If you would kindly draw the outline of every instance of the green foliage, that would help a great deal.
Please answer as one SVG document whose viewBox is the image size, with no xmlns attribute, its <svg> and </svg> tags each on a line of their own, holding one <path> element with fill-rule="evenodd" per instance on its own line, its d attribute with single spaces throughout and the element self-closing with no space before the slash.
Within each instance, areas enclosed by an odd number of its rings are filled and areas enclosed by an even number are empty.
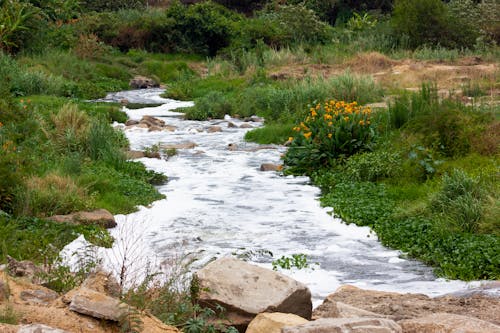
<svg viewBox="0 0 500 333">
<path fill-rule="evenodd" d="M 109 210 L 113 213 L 124 212 L 132 212 L 136 210 L 136 205 L 146 205 L 153 201 L 165 198 L 149 183 L 159 183 L 165 180 L 165 176 L 147 170 L 141 165 L 136 162 L 126 162 L 119 170 L 110 167 L 106 164 L 100 163 L 87 165 L 83 167 L 81 176 L 79 182 L 88 186 L 88 191 L 95 194 L 95 205 Z"/>
<path fill-rule="evenodd" d="M 408 155 L 408 159 L 411 165 L 414 169 L 413 175 L 414 173 L 418 178 L 423 180 L 431 178 L 436 174 L 437 169 L 444 161 L 434 158 L 435 154 L 429 149 L 425 147 L 421 146 L 414 146 Z"/>
<path fill-rule="evenodd" d="M 22 2 L 15 0 L 9 0 L 0 2 L 0 51 L 12 51 L 20 48 L 23 41 L 23 33 L 30 30 L 30 21 L 39 11 L 30 4 L 31 3 Z"/>
<path fill-rule="evenodd" d="M 55 173 L 50 173 L 42 177 L 32 177 L 27 180 L 26 188 L 18 195 L 19 201 L 19 207 L 16 211 L 22 215 L 43 217 L 55 215 L 67 214 L 75 211 L 88 210 L 94 208 L 94 200 L 85 189 L 75 183 L 73 179 L 68 176 L 62 176 Z"/>
<path fill-rule="evenodd" d="M 219 119 L 223 118 L 227 114 L 232 114 L 232 105 L 227 99 L 226 95 L 221 92 L 216 91 L 212 91 L 203 97 L 195 100 L 195 106 L 186 110 L 185 115 L 186 119 L 198 120 L 215 119 Z"/>
<path fill-rule="evenodd" d="M 146 0 L 118 0 L 104 1 L 106 2 L 95 0 L 83 0 L 79 2 L 79 4 L 81 9 L 85 11 L 94 11 L 98 12 L 111 11 L 115 11 L 125 9 L 140 9 L 144 8 L 146 4 Z"/>
<path fill-rule="evenodd" d="M 435 195 L 431 202 L 432 210 L 441 214 L 449 223 L 457 225 L 462 231 L 471 233 L 479 231 L 479 222 L 482 218 L 484 213 L 483 202 L 485 196 L 478 179 L 468 176 L 465 172 L 456 169 L 450 175 L 446 174 L 443 177 L 441 190 Z"/>
<path fill-rule="evenodd" d="M 87 240 L 92 242 L 100 246 L 110 247 L 110 237 L 107 231 L 101 227 L 88 225 L 73 225 L 54 222 L 32 217 L 25 217 L 13 218 L 9 216 L 3 215 L 0 218 L 0 261 L 5 262 L 8 254 L 18 260 L 31 260 L 36 263 L 49 264 L 56 262 L 60 251 L 69 243 L 79 236 L 77 234 L 83 234 Z"/>
<path fill-rule="evenodd" d="M 308 259 L 306 255 L 304 254 L 293 254 L 290 256 L 282 256 L 281 258 L 277 259 L 272 262 L 273 270 L 278 270 L 278 268 L 289 270 L 293 268 L 301 269 L 310 267 L 309 266 Z"/>
<path fill-rule="evenodd" d="M 323 104 L 318 103 L 315 107 L 311 107 L 306 118 L 293 129 L 297 132 L 294 136 L 293 140 L 285 156 L 284 161 L 288 171 L 294 173 L 307 173 L 315 169 L 332 165 L 337 158 L 350 156 L 361 151 L 371 150 L 375 135 L 375 129 L 371 123 L 370 117 L 371 111 L 369 107 L 361 108 L 356 102 L 348 103 L 341 101 L 330 100 Z"/>
<path fill-rule="evenodd" d="M 286 123 L 274 123 L 266 124 L 266 126 L 254 129 L 250 131 L 245 134 L 245 140 L 262 144 L 282 144 L 286 142 L 294 133 L 292 129 L 293 124 L 284 122 Z"/>
<path fill-rule="evenodd" d="M 139 310 L 133 307 L 131 307 L 122 302 L 121 307 L 123 311 L 118 321 L 120 329 L 120 332 L 127 333 L 139 333 L 143 331 L 143 322 L 141 318 L 141 314 Z"/>
<path fill-rule="evenodd" d="M 396 0 L 393 15 L 393 22 L 396 33 L 402 34 L 407 36 L 411 46 L 415 47 L 424 44 L 433 45 L 437 45 L 444 41 L 442 35 L 446 36 L 449 29 L 446 16 L 446 6 L 441 0 L 420 0 L 416 1 L 406 0 Z"/>
<path fill-rule="evenodd" d="M 401 173 L 402 169 L 401 154 L 396 152 L 390 152 L 382 150 L 383 151 L 368 152 L 352 155 L 346 162 L 344 170 L 347 178 L 357 181 L 377 181 L 382 179 L 396 177 Z"/>
</svg>

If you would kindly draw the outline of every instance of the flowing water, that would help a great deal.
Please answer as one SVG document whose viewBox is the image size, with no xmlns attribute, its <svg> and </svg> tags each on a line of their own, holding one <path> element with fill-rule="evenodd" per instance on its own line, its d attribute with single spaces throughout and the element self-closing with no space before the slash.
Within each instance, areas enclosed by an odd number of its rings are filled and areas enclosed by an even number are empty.
<svg viewBox="0 0 500 333">
<path fill-rule="evenodd" d="M 131 119 L 140 119 L 144 114 L 159 117 L 169 125 L 177 126 L 175 131 L 148 132 L 147 129 L 136 128 L 124 129 L 133 149 L 139 150 L 155 144 L 174 144 L 192 142 L 196 144 L 195 149 L 178 149 L 178 155 L 165 159 L 140 159 L 148 168 L 167 174 L 170 182 L 158 188 L 167 198 L 153 203 L 150 207 L 141 207 L 137 213 L 116 216 L 118 227 L 110 231 L 116 239 L 114 249 L 105 251 L 106 263 L 111 269 L 120 270 L 120 262 L 127 261 L 129 273 L 138 272 L 152 265 L 167 266 L 185 254 L 194 260 L 192 267 L 197 268 L 217 257 L 233 255 L 270 268 L 272 261 L 284 255 L 306 254 L 311 267 L 305 269 L 282 270 L 283 273 L 307 284 L 311 290 L 316 303 L 341 285 L 349 284 L 369 289 L 403 292 L 417 292 L 433 296 L 467 289 L 472 285 L 459 281 L 448 281 L 435 277 L 430 268 L 417 261 L 400 258 L 402 253 L 383 247 L 369 228 L 346 224 L 328 214 L 332 209 L 319 207 L 319 189 L 311 185 L 306 177 L 285 177 L 275 172 L 264 172 L 259 170 L 261 163 L 278 163 L 286 148 L 279 146 L 260 146 L 244 142 L 243 138 L 248 128 L 228 127 L 230 122 L 238 126 L 243 122 L 236 119 L 201 121 L 184 121 L 181 115 L 172 109 L 193 104 L 159 98 L 160 90 L 154 90 L 130 91 L 109 95 L 107 100 L 120 100 L 124 98 L 134 103 L 166 103 L 160 106 L 126 111 Z M 70 252 L 82 245 L 83 239 L 79 238 L 66 249 Z M 216 125 L 222 127 L 222 132 L 208 133 L 207 128 Z M 251 126 L 262 126 L 251 121 Z"/>
</svg>

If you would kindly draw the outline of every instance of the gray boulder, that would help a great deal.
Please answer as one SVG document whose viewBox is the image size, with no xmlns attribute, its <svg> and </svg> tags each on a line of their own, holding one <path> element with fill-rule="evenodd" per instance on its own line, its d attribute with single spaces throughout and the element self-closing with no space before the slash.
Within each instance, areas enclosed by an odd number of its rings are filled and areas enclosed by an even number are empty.
<svg viewBox="0 0 500 333">
<path fill-rule="evenodd" d="M 278 312 L 295 314 L 309 320 L 312 312 L 311 292 L 305 285 L 284 275 L 277 272 L 247 263 L 243 261 L 231 258 L 221 258 L 209 264 L 195 274 L 194 281 L 198 283 L 199 293 L 197 301 L 202 305 L 212 307 L 221 306 L 225 308 L 225 316 L 232 325 L 243 331 L 257 314 L 264 312 Z"/>
<path fill-rule="evenodd" d="M 106 295 L 106 294 L 83 287 L 80 287 L 73 295 L 69 308 L 72 311 L 91 316 L 95 318 L 117 321 L 123 316 L 126 310 L 118 299 Z"/>
</svg>

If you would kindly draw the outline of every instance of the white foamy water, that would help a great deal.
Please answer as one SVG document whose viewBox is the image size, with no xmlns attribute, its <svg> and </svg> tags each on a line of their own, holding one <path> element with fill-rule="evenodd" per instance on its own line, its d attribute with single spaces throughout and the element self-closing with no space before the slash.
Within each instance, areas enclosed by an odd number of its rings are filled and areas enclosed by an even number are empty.
<svg viewBox="0 0 500 333">
<path fill-rule="evenodd" d="M 158 143 L 163 144 L 193 142 L 198 145 L 193 149 L 179 149 L 177 155 L 166 160 L 144 158 L 140 160 L 149 168 L 166 174 L 171 181 L 157 189 L 168 198 L 153 203 L 149 208 L 141 207 L 137 213 L 116 216 L 118 227 L 110 231 L 116 239 L 114 249 L 101 251 L 107 266 L 119 275 L 120 265 L 126 255 L 129 273 L 142 271 L 147 263 L 151 265 L 162 263 L 166 266 L 180 256 L 187 255 L 196 260 L 192 265 L 193 270 L 218 257 L 231 255 L 243 257 L 265 267 L 271 267 L 271 261 L 285 255 L 300 253 L 307 255 L 312 268 L 300 270 L 282 270 L 283 273 L 307 284 L 312 292 L 316 303 L 343 284 L 350 284 L 364 288 L 390 291 L 422 293 L 432 296 L 468 289 L 471 285 L 460 281 L 448 281 L 436 278 L 430 268 L 414 260 L 400 259 L 400 252 L 383 247 L 369 228 L 343 224 L 341 220 L 332 218 L 319 203 L 320 189 L 310 185 L 307 177 L 285 177 L 273 172 L 263 172 L 258 170 L 262 163 L 279 163 L 285 148 L 278 146 L 260 150 L 258 145 L 243 142 L 243 136 L 248 129 L 228 128 L 228 120 L 238 125 L 242 122 L 235 119 L 198 122 L 182 120 L 173 108 L 189 105 L 158 97 L 161 90 L 116 93 L 111 99 L 126 99 L 132 102 L 167 103 L 161 106 L 127 111 L 131 119 L 137 119 L 146 114 L 160 116 L 166 123 L 178 127 L 175 132 L 148 132 L 144 129 L 131 129 L 125 131 L 133 149 L 141 149 Z M 70 253 L 83 244 L 80 238 L 67 247 L 66 253 Z M 205 129 L 216 124 L 222 127 L 222 132 L 208 133 Z M 228 150 L 228 144 L 237 144 L 238 150 Z"/>
</svg>

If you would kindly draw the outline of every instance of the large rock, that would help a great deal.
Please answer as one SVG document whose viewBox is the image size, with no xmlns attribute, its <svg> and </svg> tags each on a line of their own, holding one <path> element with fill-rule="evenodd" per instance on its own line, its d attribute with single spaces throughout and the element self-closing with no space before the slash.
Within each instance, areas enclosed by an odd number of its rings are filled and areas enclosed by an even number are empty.
<svg viewBox="0 0 500 333">
<path fill-rule="evenodd" d="M 129 82 L 129 86 L 134 89 L 144 89 L 148 88 L 159 87 L 159 83 L 152 79 L 147 77 L 141 76 L 136 76 Z"/>
<path fill-rule="evenodd" d="M 286 313 L 277 313 L 261 313 L 256 316 L 250 323 L 245 333 L 281 333 L 281 329 L 284 327 L 293 326 L 304 324 L 309 321 L 297 315 Z"/>
<path fill-rule="evenodd" d="M 76 292 L 72 298 L 69 308 L 70 310 L 96 318 L 117 321 L 124 315 L 127 310 L 118 299 L 110 297 L 105 294 L 83 287 Z"/>
<path fill-rule="evenodd" d="M 402 333 L 402 328 L 397 323 L 389 319 L 375 318 L 324 318 L 312 321 L 302 325 L 291 327 L 286 327 L 282 329 L 282 333 Z"/>
<path fill-rule="evenodd" d="M 50 327 L 42 324 L 31 324 L 29 325 L 25 325 L 21 326 L 17 332 L 18 333 L 70 333 L 70 332 L 63 330 L 55 328 Z"/>
<path fill-rule="evenodd" d="M 339 288 L 332 294 L 328 296 L 325 302 L 341 302 L 364 310 L 373 312 L 387 317 L 396 321 L 423 317 L 435 313 L 442 312 L 451 313 L 475 317 L 479 319 L 489 321 L 500 326 L 500 299 L 481 295 L 474 295 L 466 298 L 449 296 L 436 298 L 431 298 L 425 295 L 419 294 L 401 294 L 393 292 L 388 292 L 369 290 L 365 290 L 352 286 L 347 285 Z"/>
<path fill-rule="evenodd" d="M 50 220 L 61 223 L 79 224 L 88 225 L 92 224 L 101 226 L 105 228 L 112 228 L 117 225 L 113 215 L 105 209 L 97 209 L 99 210 L 85 212 L 85 211 L 64 215 L 57 215 L 47 218 Z"/>
<path fill-rule="evenodd" d="M 425 317 L 400 321 L 399 323 L 402 327 L 405 333 L 419 333 L 423 332 L 428 333 L 500 333 L 500 326 L 481 320 L 467 316 L 445 313 L 436 313 Z"/>
<path fill-rule="evenodd" d="M 230 322 L 242 332 L 254 317 L 260 312 L 279 312 L 296 314 L 306 319 L 311 319 L 312 306 L 310 290 L 303 284 L 277 272 L 260 267 L 232 258 L 221 258 L 209 264 L 195 274 L 195 279 L 199 284 L 199 292 L 198 302 L 202 305 L 212 307 L 221 306 L 226 309 L 225 315 Z"/>
<path fill-rule="evenodd" d="M 312 319 L 327 318 L 349 318 L 360 317 L 381 318 L 385 318 L 385 316 L 369 311 L 364 310 L 341 302 L 336 302 L 332 300 L 328 298 L 320 305 L 313 312 Z"/>
</svg>

